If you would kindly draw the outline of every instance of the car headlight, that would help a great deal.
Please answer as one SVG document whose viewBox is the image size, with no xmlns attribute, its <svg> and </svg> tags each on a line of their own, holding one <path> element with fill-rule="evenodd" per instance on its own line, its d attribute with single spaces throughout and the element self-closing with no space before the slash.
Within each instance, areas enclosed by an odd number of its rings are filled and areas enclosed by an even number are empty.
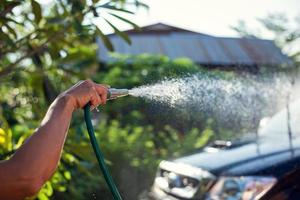
<svg viewBox="0 0 300 200">
<path fill-rule="evenodd" d="M 210 190 L 208 194 L 208 200 L 244 200 L 255 199 L 265 193 L 277 182 L 276 178 L 272 177 L 258 176 L 243 176 L 241 177 L 222 177 L 218 179 L 218 180 L 213 186 Z"/>
<path fill-rule="evenodd" d="M 198 198 L 199 196 L 204 194 L 203 191 L 207 192 L 207 184 L 216 180 L 215 176 L 209 172 L 200 168 L 195 167 L 181 163 L 176 163 L 169 161 L 162 161 L 159 166 L 159 170 L 155 179 L 154 185 L 162 190 L 166 193 L 171 194 L 180 198 L 189 199 L 194 198 L 195 194 Z"/>
</svg>

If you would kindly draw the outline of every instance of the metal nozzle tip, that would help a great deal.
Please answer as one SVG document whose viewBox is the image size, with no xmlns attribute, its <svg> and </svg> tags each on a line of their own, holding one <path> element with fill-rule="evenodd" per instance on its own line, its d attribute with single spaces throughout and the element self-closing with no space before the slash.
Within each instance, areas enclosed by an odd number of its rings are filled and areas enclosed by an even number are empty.
<svg viewBox="0 0 300 200">
<path fill-rule="evenodd" d="M 129 95 L 129 90 L 127 89 L 121 89 L 111 88 L 109 89 L 108 90 L 108 97 L 106 98 L 110 99 L 114 99 L 125 96 Z"/>
</svg>

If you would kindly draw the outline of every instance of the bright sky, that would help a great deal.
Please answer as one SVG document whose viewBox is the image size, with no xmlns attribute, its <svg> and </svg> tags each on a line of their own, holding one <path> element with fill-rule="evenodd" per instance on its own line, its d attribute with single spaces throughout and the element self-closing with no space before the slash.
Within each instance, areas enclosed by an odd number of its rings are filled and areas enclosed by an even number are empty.
<svg viewBox="0 0 300 200">
<path fill-rule="evenodd" d="M 268 32 L 264 32 L 256 19 L 265 17 L 269 14 L 280 12 L 286 14 L 288 18 L 292 21 L 296 16 L 300 16 L 300 0 L 141 0 L 145 3 L 150 6 L 150 10 L 139 9 L 135 16 L 125 16 L 140 26 L 161 22 L 187 29 L 218 36 L 237 36 L 235 31 L 231 30 L 230 26 L 236 25 L 239 20 L 244 20 L 249 28 L 260 31 L 262 36 L 266 38 L 272 39 L 272 36 Z M 111 20 L 121 30 L 129 29 L 132 27 L 117 20 L 113 19 L 104 13 L 99 14 Z M 95 23 L 106 33 L 111 33 L 112 29 L 103 20 L 95 19 Z M 54 0 L 37 0 L 46 5 Z"/>
<path fill-rule="evenodd" d="M 300 15 L 300 0 L 180 0 L 144 0 L 144 2 L 150 6 L 150 10 L 148 12 L 141 8 L 134 17 L 131 17 L 132 21 L 136 22 L 140 26 L 146 25 L 158 22 L 161 22 L 196 31 L 219 36 L 236 36 L 236 33 L 230 29 L 230 25 L 236 25 L 239 20 L 245 20 L 248 26 L 255 29 L 259 28 L 259 24 L 256 20 L 257 18 L 261 18 L 270 13 L 278 12 L 285 13 L 292 20 L 298 15 Z M 107 33 L 111 32 L 111 29 L 102 22 L 97 21 L 103 30 Z M 116 23 L 121 30 L 129 29 L 130 27 L 116 21 Z M 266 38 L 270 38 L 270 35 L 266 32 L 262 32 L 262 35 Z"/>
</svg>

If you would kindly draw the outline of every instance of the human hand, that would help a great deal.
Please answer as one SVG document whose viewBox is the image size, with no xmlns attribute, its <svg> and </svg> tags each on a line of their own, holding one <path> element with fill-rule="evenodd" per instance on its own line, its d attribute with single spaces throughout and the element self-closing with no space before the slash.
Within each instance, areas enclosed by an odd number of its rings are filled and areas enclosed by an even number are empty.
<svg viewBox="0 0 300 200">
<path fill-rule="evenodd" d="M 91 109 L 93 109 L 99 105 L 103 105 L 106 104 L 108 88 L 110 88 L 106 85 L 100 84 L 98 84 L 90 80 L 83 80 L 85 81 L 80 81 L 60 95 L 61 96 L 70 98 L 73 109 L 83 108 L 89 101 L 91 105 Z"/>
</svg>

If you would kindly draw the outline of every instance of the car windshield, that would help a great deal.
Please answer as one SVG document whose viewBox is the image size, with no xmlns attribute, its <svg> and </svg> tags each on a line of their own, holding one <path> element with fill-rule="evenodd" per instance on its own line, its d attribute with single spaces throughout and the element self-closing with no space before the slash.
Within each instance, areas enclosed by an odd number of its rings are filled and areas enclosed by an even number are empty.
<svg viewBox="0 0 300 200">
<path fill-rule="evenodd" d="M 258 134 L 260 136 L 263 138 L 268 139 L 285 139 L 289 138 L 289 131 L 291 134 L 293 139 L 300 136 L 300 99 L 296 100 L 298 101 L 295 101 L 274 115 L 267 124 L 263 127 L 261 129 Z"/>
</svg>

